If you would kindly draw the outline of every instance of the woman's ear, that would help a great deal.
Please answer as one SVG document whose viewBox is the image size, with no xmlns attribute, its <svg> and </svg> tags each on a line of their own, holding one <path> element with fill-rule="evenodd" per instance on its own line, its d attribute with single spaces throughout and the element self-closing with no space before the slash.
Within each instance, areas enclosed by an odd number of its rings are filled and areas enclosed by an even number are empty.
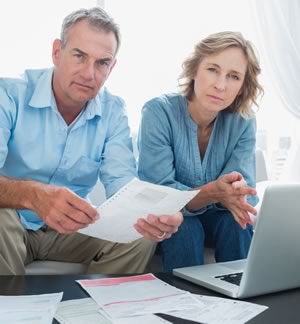
<svg viewBox="0 0 300 324">
<path fill-rule="evenodd" d="M 52 59 L 53 63 L 55 66 L 59 64 L 61 53 L 61 40 L 59 39 L 55 39 L 52 46 Z"/>
<path fill-rule="evenodd" d="M 237 97 L 242 95 L 245 90 L 244 84 L 243 84 L 237 95 Z"/>
</svg>

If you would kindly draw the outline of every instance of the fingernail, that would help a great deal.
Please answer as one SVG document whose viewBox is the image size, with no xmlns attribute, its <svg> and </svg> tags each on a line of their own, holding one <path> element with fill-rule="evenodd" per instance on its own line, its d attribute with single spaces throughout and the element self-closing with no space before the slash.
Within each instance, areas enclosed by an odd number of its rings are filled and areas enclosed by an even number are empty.
<svg viewBox="0 0 300 324">
<path fill-rule="evenodd" d="M 152 215 L 148 215 L 147 219 L 150 223 L 154 223 L 156 221 L 156 217 Z"/>
<path fill-rule="evenodd" d="M 137 222 L 138 225 L 142 227 L 144 226 L 144 221 L 141 219 L 140 218 Z"/>
<path fill-rule="evenodd" d="M 168 217 L 164 216 L 162 216 L 158 219 L 163 223 L 167 223 Z"/>
</svg>

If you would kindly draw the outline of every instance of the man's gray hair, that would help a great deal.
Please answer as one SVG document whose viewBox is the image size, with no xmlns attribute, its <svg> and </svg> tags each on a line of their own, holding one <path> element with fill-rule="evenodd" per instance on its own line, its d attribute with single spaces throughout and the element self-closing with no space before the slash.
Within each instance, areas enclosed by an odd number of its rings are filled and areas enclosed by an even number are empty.
<svg viewBox="0 0 300 324">
<path fill-rule="evenodd" d="M 102 8 L 98 7 L 94 7 L 89 9 L 80 9 L 69 14 L 63 21 L 61 31 L 61 36 L 62 48 L 65 47 L 68 40 L 68 31 L 72 26 L 80 21 L 85 20 L 93 27 L 100 31 L 104 31 L 108 33 L 113 32 L 116 38 L 117 43 L 116 54 L 120 46 L 120 32 L 119 27 L 114 21 Z"/>
</svg>

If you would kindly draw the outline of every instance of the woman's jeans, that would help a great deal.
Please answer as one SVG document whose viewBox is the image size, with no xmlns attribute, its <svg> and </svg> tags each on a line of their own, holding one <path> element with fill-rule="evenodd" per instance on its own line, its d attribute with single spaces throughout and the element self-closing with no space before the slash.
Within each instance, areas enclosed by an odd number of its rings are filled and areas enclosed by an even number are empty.
<svg viewBox="0 0 300 324">
<path fill-rule="evenodd" d="M 247 257 L 248 252 L 253 233 L 252 226 L 248 224 L 246 230 L 242 229 L 238 223 L 234 219 L 231 213 L 227 210 L 221 210 L 212 208 L 204 213 L 196 216 L 185 216 L 182 224 L 174 235 L 170 238 L 160 243 L 159 250 L 162 257 L 164 271 L 170 272 L 175 268 L 191 266 L 196 265 L 200 265 L 204 263 L 204 246 L 206 245 L 215 248 L 215 256 L 216 262 L 222 262 L 243 259 Z"/>
</svg>

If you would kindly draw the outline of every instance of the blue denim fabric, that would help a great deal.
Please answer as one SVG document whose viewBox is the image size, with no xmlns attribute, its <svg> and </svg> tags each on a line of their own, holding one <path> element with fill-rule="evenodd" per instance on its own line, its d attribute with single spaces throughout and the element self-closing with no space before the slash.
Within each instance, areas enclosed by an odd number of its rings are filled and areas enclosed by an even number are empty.
<svg viewBox="0 0 300 324">
<path fill-rule="evenodd" d="M 231 213 L 227 210 L 219 210 L 212 208 L 203 214 L 196 216 L 192 216 L 184 217 L 184 221 L 180 227 L 177 233 L 170 238 L 160 243 L 159 252 L 162 256 L 164 272 L 170 272 L 175 268 L 204 264 L 204 245 L 215 247 L 215 257 L 217 262 L 222 262 L 243 259 L 247 257 L 248 252 L 253 234 L 252 226 L 248 225 L 244 231 L 234 219 Z"/>
</svg>

